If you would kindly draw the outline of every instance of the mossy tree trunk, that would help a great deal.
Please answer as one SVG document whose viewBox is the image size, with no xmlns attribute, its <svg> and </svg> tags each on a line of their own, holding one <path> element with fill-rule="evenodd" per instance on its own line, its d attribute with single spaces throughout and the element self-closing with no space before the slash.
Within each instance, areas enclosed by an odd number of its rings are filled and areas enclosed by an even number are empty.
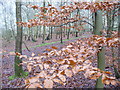
<svg viewBox="0 0 120 90">
<path fill-rule="evenodd" d="M 22 55 L 22 26 L 17 26 L 17 32 L 16 41 L 15 46 L 16 44 L 15 48 L 15 52 L 21 53 Z M 18 64 L 22 63 L 22 60 L 17 56 L 15 56 L 15 61 L 14 65 L 15 69 L 15 76 L 17 77 L 21 77 L 23 73 L 23 70 L 21 65 Z M 21 2 L 19 1 L 20 2 L 16 1 L 16 20 L 17 22 L 21 22 L 22 21 L 21 14 Z"/>
</svg>

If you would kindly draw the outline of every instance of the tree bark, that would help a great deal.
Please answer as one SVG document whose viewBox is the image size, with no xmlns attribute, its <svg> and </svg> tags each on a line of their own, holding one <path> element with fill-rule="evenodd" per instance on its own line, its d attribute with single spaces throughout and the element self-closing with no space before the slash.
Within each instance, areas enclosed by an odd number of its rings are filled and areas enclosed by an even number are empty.
<svg viewBox="0 0 120 90">
<path fill-rule="evenodd" d="M 111 27 L 112 29 L 111 25 L 112 21 L 111 20 L 111 11 L 110 11 L 108 12 L 107 13 L 107 37 L 110 37 L 111 35 Z"/>
<path fill-rule="evenodd" d="M 17 54 L 17 52 L 22 54 L 22 26 L 17 26 L 17 31 L 16 42 L 15 51 Z M 22 66 L 18 64 L 22 63 L 22 60 L 17 56 L 15 56 L 15 61 L 14 65 L 15 69 L 15 75 L 16 77 L 20 77 L 22 75 L 23 71 Z M 21 2 L 19 1 L 18 3 L 16 0 L 16 20 L 17 22 L 21 22 L 22 21 L 21 14 Z"/>
<path fill-rule="evenodd" d="M 103 26 L 102 23 L 102 12 L 101 11 L 97 11 L 95 17 L 95 29 L 94 34 L 97 35 L 101 35 L 101 31 Z M 105 68 L 105 50 L 104 52 L 105 48 L 103 46 L 99 52 L 98 52 L 97 56 L 98 64 L 98 68 L 102 70 L 106 69 Z M 97 78 L 96 87 L 97 88 L 103 88 L 104 86 L 103 82 L 102 84 L 101 76 L 98 80 Z"/>
<path fill-rule="evenodd" d="M 53 27 L 49 28 L 51 29 L 51 38 L 52 40 L 52 36 L 53 32 L 52 34 L 53 30 Z"/>
<path fill-rule="evenodd" d="M 120 37 L 120 8 L 119 6 L 118 13 L 118 37 Z M 118 45 L 118 58 L 119 58 L 118 63 L 118 67 L 119 71 L 118 69 L 119 75 L 120 78 L 120 47 Z M 119 2 L 120 4 L 120 1 Z"/>
<path fill-rule="evenodd" d="M 61 31 L 60 30 L 61 38 L 61 43 L 63 43 L 62 32 L 63 34 L 62 29 L 62 27 L 60 27 Z"/>
<path fill-rule="evenodd" d="M 45 33 L 46 35 L 45 29 L 46 29 L 44 25 L 43 27 L 43 38 L 42 43 L 44 43 L 45 39 Z M 45 0 L 44 0 L 43 5 L 44 8 L 45 6 Z M 45 14 L 45 9 L 44 12 Z"/>
<path fill-rule="evenodd" d="M 92 21 L 94 26 L 95 26 L 95 20 L 96 12 L 94 13 L 92 13 Z M 93 27 L 93 33 L 95 33 L 95 29 L 96 31 L 95 27 Z"/>
<path fill-rule="evenodd" d="M 69 39 L 70 34 L 70 30 L 72 29 L 69 28 L 67 35 L 67 39 Z M 69 27 L 71 26 L 69 22 Z"/>
</svg>

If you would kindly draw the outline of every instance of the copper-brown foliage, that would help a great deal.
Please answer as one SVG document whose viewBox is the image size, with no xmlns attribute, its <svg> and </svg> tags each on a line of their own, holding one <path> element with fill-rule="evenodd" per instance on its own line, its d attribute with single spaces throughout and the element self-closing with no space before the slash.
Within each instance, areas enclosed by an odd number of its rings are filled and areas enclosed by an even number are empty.
<svg viewBox="0 0 120 90">
<path fill-rule="evenodd" d="M 83 71 L 85 72 L 84 75 L 86 78 L 93 79 L 98 79 L 101 75 L 102 77 L 102 82 L 105 84 L 110 84 L 114 85 L 118 83 L 120 83 L 114 78 L 116 77 L 110 77 L 109 74 L 113 74 L 111 72 L 101 71 L 101 70 L 97 68 L 92 66 L 92 63 L 94 63 L 91 58 L 97 54 L 101 48 L 99 47 L 105 46 L 112 47 L 116 47 L 119 42 L 120 42 L 118 38 L 119 37 L 108 38 L 96 35 L 95 35 L 90 38 L 85 38 L 83 43 L 83 40 L 78 40 L 75 42 L 69 43 L 66 47 L 61 49 L 62 50 L 57 50 L 57 47 L 53 46 L 52 49 L 53 50 L 47 50 L 50 51 L 46 54 L 41 55 L 37 56 L 36 57 L 34 53 L 32 53 L 32 57 L 28 57 L 25 55 L 20 55 L 20 58 L 25 58 L 25 61 L 24 59 L 23 63 L 31 74 L 35 75 L 35 77 L 32 77 L 25 80 L 27 86 L 25 87 L 28 88 L 34 87 L 47 88 L 52 88 L 55 82 L 65 85 L 67 82 L 67 77 L 71 77 L 79 72 Z M 38 73 L 38 68 L 36 72 L 36 69 L 38 66 L 40 71 Z M 12 52 L 11 55 L 16 55 L 16 54 Z M 52 58 L 56 57 L 56 59 L 54 59 Z M 61 57 L 63 58 L 60 58 Z M 41 81 L 42 80 L 44 81 Z"/>
</svg>

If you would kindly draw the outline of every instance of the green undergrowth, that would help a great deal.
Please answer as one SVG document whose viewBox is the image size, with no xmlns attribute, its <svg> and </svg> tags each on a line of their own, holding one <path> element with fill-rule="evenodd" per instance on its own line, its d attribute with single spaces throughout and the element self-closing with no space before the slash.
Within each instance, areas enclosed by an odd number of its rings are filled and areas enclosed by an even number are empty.
<svg viewBox="0 0 120 90">
<path fill-rule="evenodd" d="M 9 80 L 13 80 L 17 78 L 24 78 L 28 76 L 29 74 L 29 72 L 23 72 L 21 76 L 17 77 L 19 76 L 13 75 L 8 77 Z"/>
<path fill-rule="evenodd" d="M 44 46 L 53 44 L 61 42 L 62 41 L 55 41 L 57 42 L 45 43 L 41 44 L 30 47 L 27 48 L 31 49 L 29 48 L 34 48 Z M 63 41 L 67 41 L 76 39 L 85 37 L 87 36 L 84 36 L 80 37 L 82 36 L 78 37 L 68 39 L 64 39 Z M 22 48 L 22 50 L 26 50 L 26 48 Z M 9 53 L 7 52 L 5 53 L 1 53 L 4 54 Z M 9 52 L 13 52 L 15 51 L 11 51 Z M 63 44 L 65 43 L 60 43 Z"/>
<path fill-rule="evenodd" d="M 58 43 L 61 41 L 55 41 L 57 42 L 45 43 L 34 46 L 28 48 L 34 48 L 44 46 L 53 44 Z M 74 38 L 69 39 L 65 39 L 62 41 L 67 41 L 80 38 L 81 37 L 76 37 Z M 21 49 L 24 50 L 26 50 L 26 48 Z M 63 44 L 65 43 L 60 43 Z"/>
</svg>

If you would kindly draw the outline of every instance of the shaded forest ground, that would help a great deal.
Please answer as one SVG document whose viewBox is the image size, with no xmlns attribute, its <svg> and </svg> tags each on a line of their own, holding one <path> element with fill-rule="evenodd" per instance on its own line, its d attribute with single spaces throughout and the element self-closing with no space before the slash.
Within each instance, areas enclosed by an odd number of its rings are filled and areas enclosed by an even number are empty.
<svg viewBox="0 0 120 90">
<path fill-rule="evenodd" d="M 7 57 L 5 56 L 2 60 L 2 84 L 3 88 L 12 88 L 23 87 L 25 85 L 24 82 L 24 78 L 17 78 L 13 80 L 9 80 L 8 77 L 12 75 L 14 75 L 14 56 Z M 64 41 L 64 43 L 62 44 L 59 42 L 49 45 L 47 45 L 39 47 L 34 47 L 36 45 L 42 44 L 41 43 L 41 39 L 37 39 L 39 40 L 36 42 L 26 41 L 26 44 L 28 47 L 30 50 L 30 53 L 29 51 L 25 49 L 23 50 L 23 54 L 30 56 L 32 52 L 36 54 L 37 55 L 45 52 L 45 50 L 52 47 L 53 46 L 54 46 L 58 47 L 58 51 L 59 50 L 64 47 L 70 42 L 73 42 L 77 40 L 78 39 L 67 40 L 69 41 Z M 67 88 L 72 87 L 87 88 L 85 87 L 89 88 L 93 88 L 95 86 L 96 80 L 92 80 L 85 78 L 83 74 L 85 72 L 80 72 L 74 76 L 73 77 L 69 79 L 68 83 L 64 86 L 59 85 L 59 88 Z M 114 72 L 112 67 L 108 65 L 112 64 L 111 63 L 107 61 L 108 60 L 110 60 L 112 56 L 112 53 L 110 52 L 110 48 L 106 48 L 106 71 L 109 71 L 113 73 L 113 77 L 114 76 Z M 3 42 L 3 50 L 7 52 L 7 53 L 11 51 L 14 51 L 14 41 L 10 42 L 9 44 L 5 42 Z M 59 39 L 57 39 L 56 40 L 54 35 L 52 40 L 48 40 L 44 42 L 47 43 L 55 42 L 61 39 L 57 38 Z M 82 34 L 81 37 L 88 37 L 92 36 L 92 34 L 88 33 L 84 33 L 86 34 Z M 116 86 L 111 85 L 107 85 L 104 87 L 108 88 L 112 88 L 111 89 L 115 87 Z M 93 66 L 97 66 L 97 62 L 96 60 L 93 64 Z M 70 38 L 74 38 L 75 37 L 71 35 Z M 66 39 L 66 37 L 63 37 L 63 39 Z M 30 48 L 29 47 L 33 47 L 35 48 Z M 24 48 L 25 48 L 24 44 L 23 47 Z M 81 39 L 83 38 L 79 38 Z M 27 71 L 26 69 L 25 71 Z M 28 77 L 30 77 L 29 75 Z"/>
</svg>

